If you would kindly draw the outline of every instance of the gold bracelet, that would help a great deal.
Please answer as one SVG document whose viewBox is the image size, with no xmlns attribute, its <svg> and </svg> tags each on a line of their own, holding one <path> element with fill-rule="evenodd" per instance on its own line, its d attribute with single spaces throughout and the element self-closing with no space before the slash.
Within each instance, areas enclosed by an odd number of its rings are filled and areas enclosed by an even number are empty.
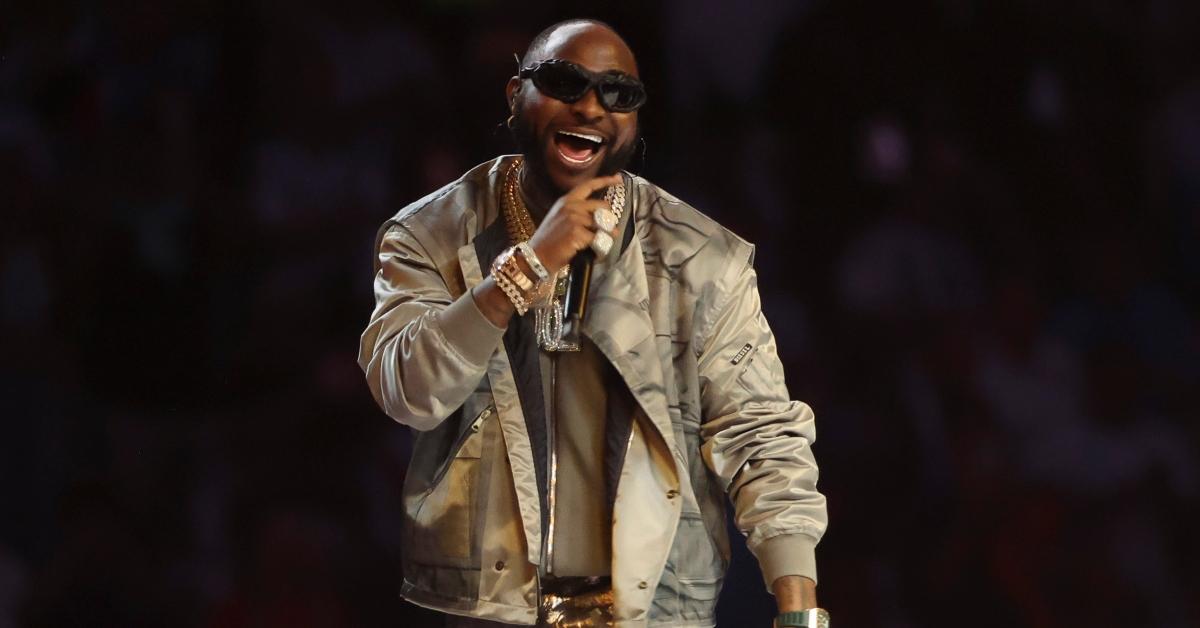
<svg viewBox="0 0 1200 628">
<path fill-rule="evenodd" d="M 534 284 L 521 270 L 516 261 L 515 256 L 509 255 L 502 264 L 502 271 L 519 287 L 527 294 L 534 292 Z"/>
<path fill-rule="evenodd" d="M 503 291 L 515 308 L 519 315 L 524 315 L 528 310 L 528 304 L 522 296 L 517 288 L 507 276 L 493 270 L 491 275 L 496 284 Z"/>
<path fill-rule="evenodd" d="M 507 273 L 505 267 L 512 262 L 513 248 L 511 247 L 501 253 L 493 262 L 489 273 L 497 285 L 505 294 L 516 309 L 519 315 L 524 315 L 528 310 L 529 302 L 526 296 L 528 290 L 523 294 L 517 281 Z M 526 277 L 526 283 L 530 283 Z"/>
</svg>

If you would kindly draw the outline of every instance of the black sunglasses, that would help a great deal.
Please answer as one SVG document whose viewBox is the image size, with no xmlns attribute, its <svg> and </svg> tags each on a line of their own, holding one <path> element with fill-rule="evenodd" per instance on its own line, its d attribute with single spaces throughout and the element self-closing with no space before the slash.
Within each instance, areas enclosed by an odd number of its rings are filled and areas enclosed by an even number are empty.
<svg viewBox="0 0 1200 628">
<path fill-rule="evenodd" d="M 625 113 L 635 111 L 646 103 L 646 91 L 641 81 L 627 74 L 613 70 L 600 73 L 592 72 L 574 63 L 559 59 L 550 59 L 522 68 L 519 73 L 520 78 L 531 78 L 535 86 L 542 92 L 556 99 L 572 104 L 583 97 L 589 89 L 595 89 L 601 105 L 610 112 Z"/>
</svg>

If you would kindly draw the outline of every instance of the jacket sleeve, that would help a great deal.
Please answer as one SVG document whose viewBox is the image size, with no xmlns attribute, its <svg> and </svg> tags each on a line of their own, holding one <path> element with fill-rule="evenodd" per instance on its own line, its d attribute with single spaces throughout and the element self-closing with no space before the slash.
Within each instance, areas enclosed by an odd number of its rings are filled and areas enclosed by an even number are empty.
<svg viewBox="0 0 1200 628">
<path fill-rule="evenodd" d="M 463 403 L 485 374 L 488 360 L 505 332 L 496 327 L 480 312 L 469 290 L 456 298 L 452 297 L 437 268 L 417 239 L 401 225 L 393 225 L 382 237 L 378 252 L 379 269 L 374 280 L 375 308 L 361 340 L 358 360 L 376 402 L 392 419 L 420 430 L 431 430 Z"/>
<path fill-rule="evenodd" d="M 736 524 L 759 562 L 769 590 L 776 577 L 798 574 L 816 580 L 814 548 L 826 529 L 827 517 L 825 498 L 815 489 L 819 471 L 810 445 L 815 441 L 814 414 L 806 404 L 789 399 L 772 331 L 763 315 L 753 267 L 748 261 L 729 270 L 705 319 L 699 364 L 703 418 L 701 428 L 702 454 L 708 468 L 719 478 L 734 504 Z"/>
</svg>

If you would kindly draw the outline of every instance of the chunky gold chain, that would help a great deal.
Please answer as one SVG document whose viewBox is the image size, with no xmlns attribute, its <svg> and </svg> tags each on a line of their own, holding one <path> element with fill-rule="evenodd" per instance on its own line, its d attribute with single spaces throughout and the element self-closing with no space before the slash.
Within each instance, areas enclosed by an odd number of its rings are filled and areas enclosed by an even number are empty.
<svg viewBox="0 0 1200 628">
<path fill-rule="evenodd" d="M 536 229 L 531 215 L 520 194 L 519 175 L 524 159 L 516 156 L 506 171 L 502 195 L 502 208 L 510 241 L 514 244 L 529 240 Z M 611 210 L 619 223 L 626 201 L 626 190 L 623 183 L 607 188 L 604 199 L 609 202 Z"/>
<path fill-rule="evenodd" d="M 510 240 L 514 244 L 528 240 L 533 234 L 536 228 L 529 211 L 524 203 L 519 190 L 519 173 L 523 162 L 522 158 L 518 157 L 512 161 L 506 172 L 502 198 L 502 207 Z"/>
</svg>

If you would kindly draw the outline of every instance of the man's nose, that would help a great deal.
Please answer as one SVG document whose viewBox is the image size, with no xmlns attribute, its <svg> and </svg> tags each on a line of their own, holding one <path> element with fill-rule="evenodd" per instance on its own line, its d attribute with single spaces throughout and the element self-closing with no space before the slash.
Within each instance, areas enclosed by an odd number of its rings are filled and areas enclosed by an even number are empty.
<svg viewBox="0 0 1200 628">
<path fill-rule="evenodd" d="M 597 120 L 604 116 L 606 112 L 599 99 L 596 89 L 593 87 L 588 89 L 584 95 L 572 105 L 572 110 L 579 116 L 587 120 Z"/>
</svg>

